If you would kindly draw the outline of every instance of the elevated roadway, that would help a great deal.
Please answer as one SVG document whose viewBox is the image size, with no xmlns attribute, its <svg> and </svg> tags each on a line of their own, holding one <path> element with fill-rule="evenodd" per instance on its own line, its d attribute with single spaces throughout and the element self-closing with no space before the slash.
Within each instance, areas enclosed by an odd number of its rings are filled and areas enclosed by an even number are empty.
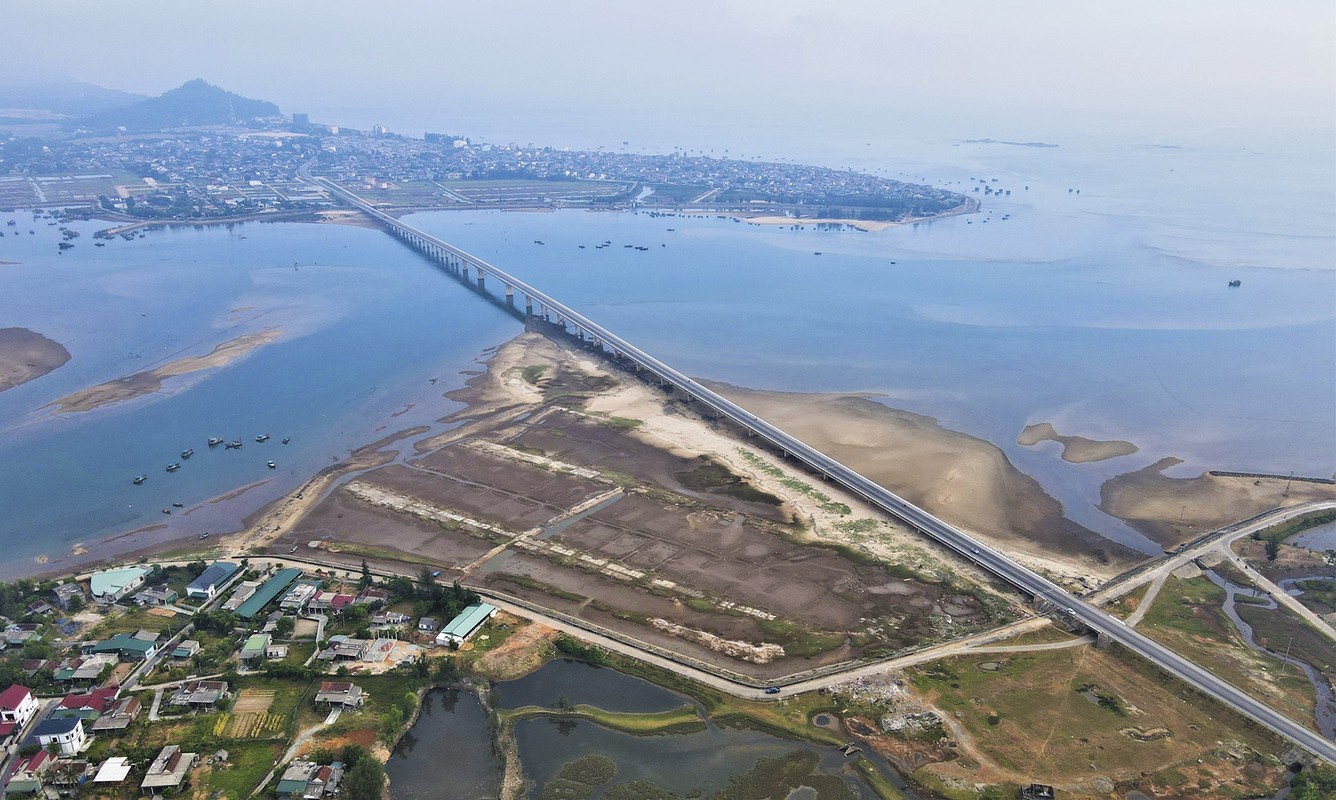
<svg viewBox="0 0 1336 800">
<path fill-rule="evenodd" d="M 801 463 L 888 514 L 908 524 L 968 561 L 972 562 L 1034 598 L 1040 608 L 1045 605 L 1134 652 L 1187 683 L 1332 764 L 1336 764 L 1336 744 L 1278 712 L 1089 603 L 1078 598 L 1046 578 L 1017 563 L 960 530 L 752 414 L 536 288 L 493 265 L 391 217 L 330 180 L 310 175 L 309 163 L 302 168 L 302 176 L 325 187 L 332 195 L 366 214 L 396 236 L 467 282 L 469 268 L 475 272 L 480 290 L 487 275 L 504 285 L 508 301 L 515 292 L 524 295 L 528 314 L 536 304 L 537 314 L 608 350 L 754 434 Z"/>
</svg>

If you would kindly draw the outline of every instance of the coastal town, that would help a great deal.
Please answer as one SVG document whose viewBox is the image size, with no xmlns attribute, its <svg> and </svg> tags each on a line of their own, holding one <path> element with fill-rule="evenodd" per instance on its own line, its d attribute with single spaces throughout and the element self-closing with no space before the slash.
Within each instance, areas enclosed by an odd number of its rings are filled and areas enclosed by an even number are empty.
<svg viewBox="0 0 1336 800">
<path fill-rule="evenodd" d="M 322 173 L 400 208 L 608 208 L 686 209 L 747 214 L 894 222 L 975 210 L 979 202 L 958 193 L 848 170 L 686 153 L 649 154 L 609 150 L 582 151 L 530 145 L 479 143 L 465 137 L 427 133 L 422 139 L 394 134 L 379 127 L 370 132 L 309 123 L 301 115 L 253 120 L 246 125 L 106 136 L 78 129 L 53 137 L 0 136 L 0 209 L 57 206 L 121 222 L 201 222 L 270 217 L 326 209 L 335 204 L 325 190 L 298 177 L 298 167 L 315 158 Z"/>
</svg>

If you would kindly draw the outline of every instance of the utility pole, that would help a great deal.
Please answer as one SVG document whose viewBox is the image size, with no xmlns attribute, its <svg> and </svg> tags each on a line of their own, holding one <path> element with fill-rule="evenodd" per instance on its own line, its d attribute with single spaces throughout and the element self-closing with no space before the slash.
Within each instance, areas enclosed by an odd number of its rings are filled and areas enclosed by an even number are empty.
<svg viewBox="0 0 1336 800">
<path fill-rule="evenodd" d="M 1282 675 L 1288 670 L 1289 663 L 1290 652 L 1294 638 L 1292 635 L 1288 641 L 1283 663 L 1282 664 Z"/>
</svg>

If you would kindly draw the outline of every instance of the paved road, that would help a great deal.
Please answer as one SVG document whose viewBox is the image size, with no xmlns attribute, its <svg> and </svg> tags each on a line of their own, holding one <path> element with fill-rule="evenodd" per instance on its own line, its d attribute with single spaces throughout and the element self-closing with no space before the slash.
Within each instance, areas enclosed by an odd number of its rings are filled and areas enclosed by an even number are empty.
<svg viewBox="0 0 1336 800">
<path fill-rule="evenodd" d="M 303 177 L 321 184 L 337 197 L 368 215 L 437 262 L 448 256 L 471 266 L 480 275 L 487 274 L 526 296 L 557 317 L 558 324 L 569 325 L 668 384 L 772 444 L 776 448 L 892 516 L 911 525 L 940 544 L 1035 598 L 1036 604 L 1053 606 L 1082 624 L 1131 650 L 1198 689 L 1331 763 L 1336 764 L 1336 745 L 1274 710 L 1089 603 L 1080 600 L 1056 584 L 865 477 L 743 409 L 560 302 L 497 267 L 387 215 L 331 181 L 309 175 L 314 160 L 301 168 Z"/>
</svg>

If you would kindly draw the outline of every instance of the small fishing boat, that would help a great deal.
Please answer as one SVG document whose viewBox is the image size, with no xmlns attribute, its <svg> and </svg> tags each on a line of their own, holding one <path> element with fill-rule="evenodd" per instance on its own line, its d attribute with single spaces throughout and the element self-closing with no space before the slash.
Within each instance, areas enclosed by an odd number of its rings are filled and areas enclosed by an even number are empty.
<svg viewBox="0 0 1336 800">
<path fill-rule="evenodd" d="M 168 472 L 173 472 L 179 469 L 181 465 L 178 461 L 177 463 L 168 464 L 165 469 Z"/>
<path fill-rule="evenodd" d="M 145 482 L 147 476 L 143 474 L 133 477 L 133 484 L 139 485 Z"/>
<path fill-rule="evenodd" d="M 206 539 L 210 536 L 210 532 L 204 532 L 199 538 L 202 540 Z"/>
<path fill-rule="evenodd" d="M 274 461 L 270 460 L 266 462 L 269 469 L 276 469 L 276 464 Z"/>
<path fill-rule="evenodd" d="M 180 455 L 181 459 L 189 459 L 194 453 L 193 448 L 189 448 L 182 451 Z"/>
<path fill-rule="evenodd" d="M 260 443 L 267 441 L 270 437 L 269 434 L 265 433 L 255 437 L 255 442 Z"/>
<path fill-rule="evenodd" d="M 281 443 L 286 445 L 291 441 L 290 437 L 284 437 L 281 441 Z"/>
<path fill-rule="evenodd" d="M 172 511 L 168 508 L 163 508 L 162 511 L 163 514 L 170 515 Z"/>
<path fill-rule="evenodd" d="M 239 440 L 234 440 L 234 441 L 226 443 L 225 448 L 228 449 L 240 449 L 244 444 Z"/>
<path fill-rule="evenodd" d="M 208 444 L 210 447 L 214 447 L 224 442 L 223 437 L 210 437 L 208 440 Z"/>
<path fill-rule="evenodd" d="M 183 504 L 179 502 L 174 502 L 170 505 L 175 508 L 182 508 Z"/>
</svg>

